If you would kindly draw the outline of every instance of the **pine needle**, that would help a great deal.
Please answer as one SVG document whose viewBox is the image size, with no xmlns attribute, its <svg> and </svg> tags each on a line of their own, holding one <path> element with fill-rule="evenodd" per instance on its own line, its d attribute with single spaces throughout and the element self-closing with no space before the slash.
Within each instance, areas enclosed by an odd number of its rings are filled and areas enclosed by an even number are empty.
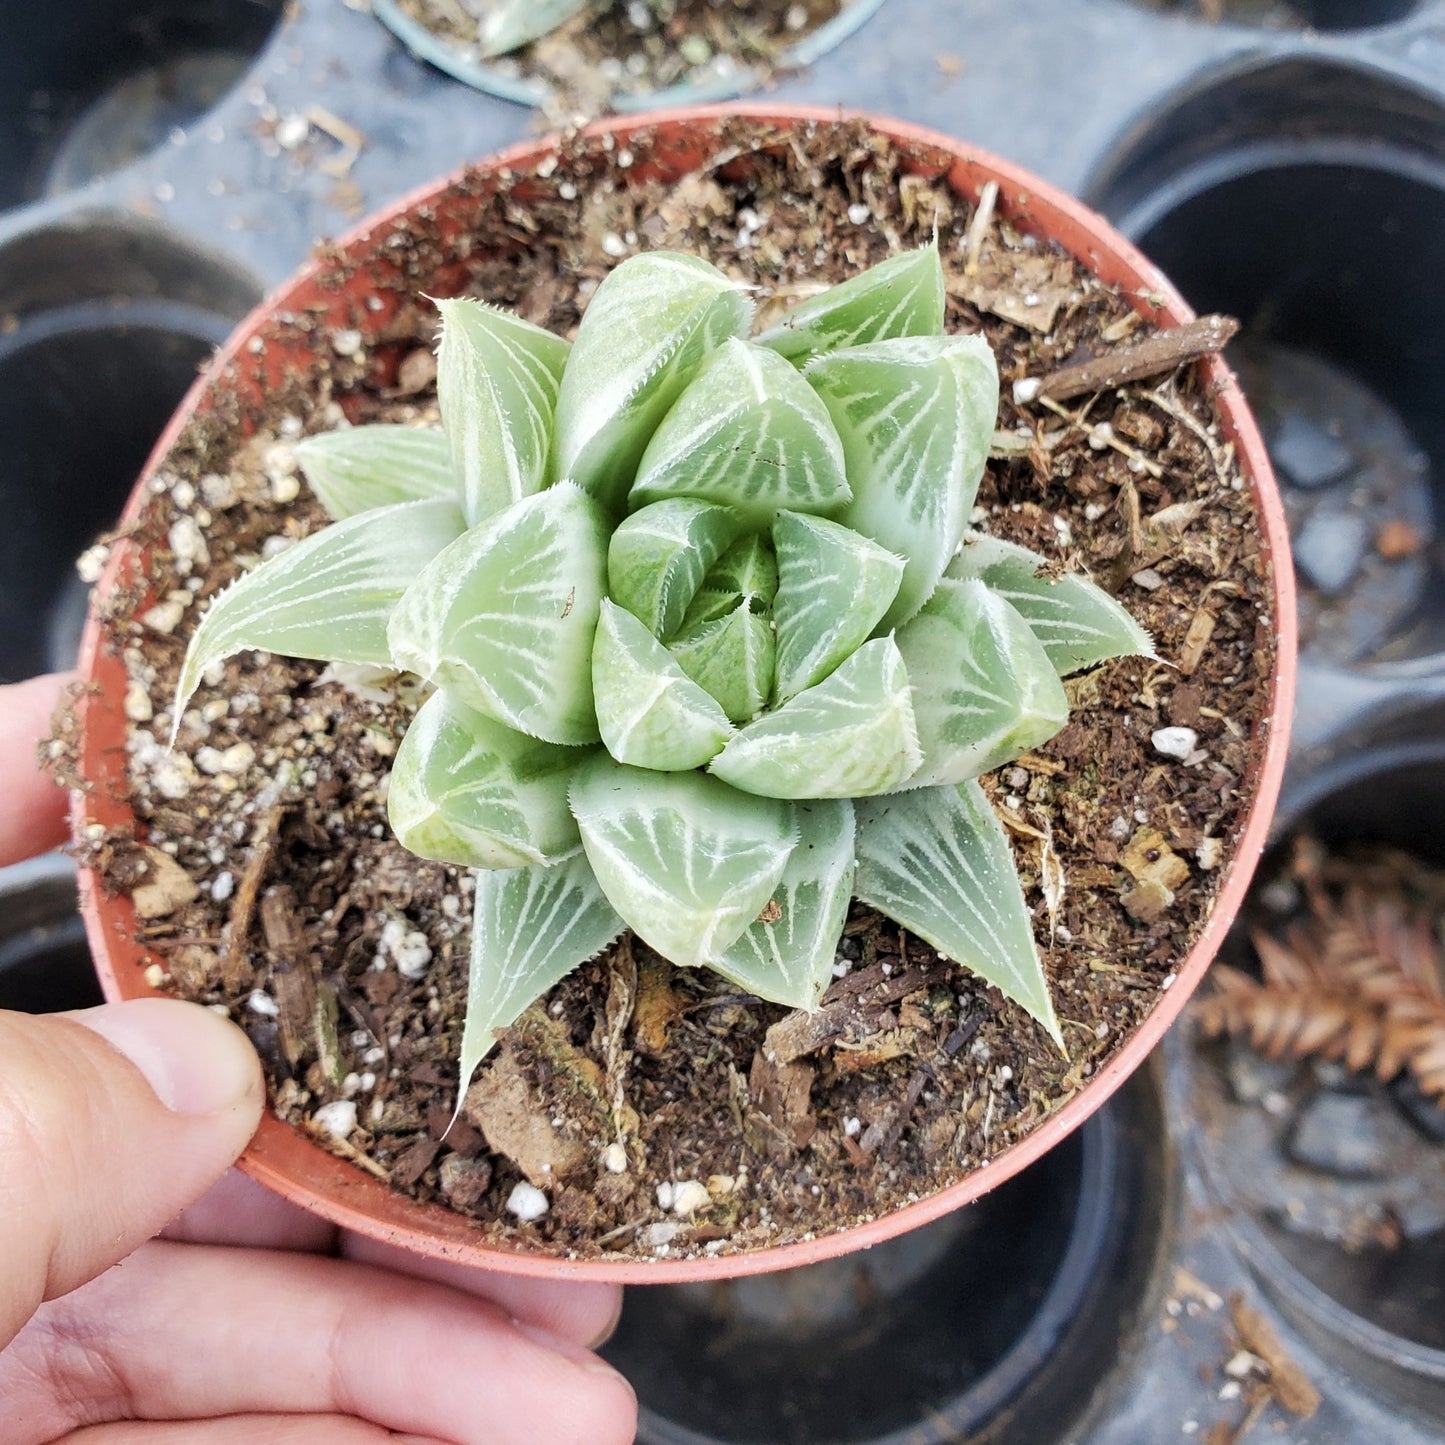
<svg viewBox="0 0 1445 1445">
<path fill-rule="evenodd" d="M 1206 1036 L 1237 1035 L 1270 1058 L 1319 1056 L 1386 1081 L 1408 1069 L 1424 1092 L 1445 1103 L 1445 957 L 1439 935 L 1445 916 L 1445 871 L 1431 869 L 1401 852 L 1379 849 L 1359 858 L 1328 854 L 1311 838 L 1296 842 L 1289 873 L 1303 893 L 1305 914 L 1277 931 L 1257 930 L 1251 937 L 1259 976 L 1219 963 L 1212 972 L 1216 992 L 1199 1006 L 1199 1021 Z"/>
</svg>

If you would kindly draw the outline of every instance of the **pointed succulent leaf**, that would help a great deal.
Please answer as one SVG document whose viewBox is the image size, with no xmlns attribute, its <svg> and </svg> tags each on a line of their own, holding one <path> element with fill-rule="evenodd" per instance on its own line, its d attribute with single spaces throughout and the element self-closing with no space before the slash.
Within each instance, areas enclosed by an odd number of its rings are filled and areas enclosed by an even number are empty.
<svg viewBox="0 0 1445 1445">
<path fill-rule="evenodd" d="M 712 762 L 710 771 L 738 789 L 767 796 L 787 798 L 856 798 L 889 791 L 908 779 L 921 762 L 907 672 L 892 637 L 867 642 L 826 679 L 745 727 Z"/>
<path fill-rule="evenodd" d="M 477 873 L 471 945 L 468 1003 L 460 1051 L 460 1095 L 464 1094 L 478 1065 L 494 1045 L 498 1031 L 507 1028 L 536 1000 L 578 967 L 596 956 L 624 932 L 624 923 L 609 904 L 581 850 L 556 865 Z"/>
<path fill-rule="evenodd" d="M 179 676 L 176 724 L 207 667 L 245 649 L 264 649 L 299 658 L 391 666 L 386 633 L 390 616 L 415 575 L 460 534 L 464 523 L 457 504 L 447 499 L 399 503 L 366 511 L 315 533 L 246 574 L 214 599 L 192 638 Z"/>
<path fill-rule="evenodd" d="M 466 532 L 419 573 L 395 610 L 388 632 L 393 662 L 447 690 L 469 706 L 534 737 L 566 745 L 598 741 L 591 686 L 591 647 L 606 580 L 607 524 L 595 500 L 568 482 L 528 497 Z"/>
<path fill-rule="evenodd" d="M 683 771 L 703 766 L 717 754 L 735 731 L 718 703 L 684 673 L 679 664 L 645 626 L 629 612 L 604 599 L 594 645 L 592 664 L 596 710 L 603 743 L 616 761 L 664 771 Z"/>
<path fill-rule="evenodd" d="M 724 274 L 700 258 L 658 250 L 628 259 L 611 272 L 597 289 L 582 320 L 562 382 L 557 405 L 552 475 L 571 479 L 598 497 L 611 512 L 620 513 L 649 439 L 709 352 L 728 338 L 746 332 L 752 305 Z"/>
<path fill-rule="evenodd" d="M 773 607 L 778 642 L 775 705 L 822 680 L 870 636 L 895 597 L 904 571 L 904 561 L 855 531 L 825 519 L 781 511 L 772 530 L 780 581 Z"/>
<path fill-rule="evenodd" d="M 746 599 L 754 611 L 771 610 L 778 586 L 778 568 L 774 554 L 759 535 L 750 533 L 733 544 L 709 569 L 703 581 L 703 590 Z"/>
<path fill-rule="evenodd" d="M 466 298 L 436 301 L 442 322 L 437 364 L 438 400 L 470 526 L 516 502 L 539 491 L 544 485 L 559 383 L 571 347 L 565 340 L 506 311 Z"/>
<path fill-rule="evenodd" d="M 613 601 L 636 616 L 656 636 L 666 638 L 677 630 L 707 571 L 736 538 L 742 521 L 733 510 L 692 499 L 678 498 L 651 504 L 622 521 L 612 534 L 608 550 L 609 593 Z"/>
<path fill-rule="evenodd" d="M 998 403 L 997 371 L 991 350 L 980 336 L 900 338 L 815 357 L 804 372 L 826 402 L 843 442 L 853 501 L 836 519 L 906 559 L 904 578 L 881 626 L 896 627 L 916 612 L 935 587 L 965 528 L 992 438 Z"/>
<path fill-rule="evenodd" d="M 937 243 L 895 256 L 797 305 L 756 340 L 800 367 L 817 352 L 832 351 L 898 337 L 942 335 L 944 320 L 944 281 Z"/>
<path fill-rule="evenodd" d="M 585 9 L 593 0 L 494 0 L 485 12 L 478 31 L 479 50 L 482 58 L 491 58 L 506 54 L 548 34 Z"/>
<path fill-rule="evenodd" d="M 421 857 L 477 868 L 508 869 L 556 862 L 580 847 L 580 837 L 567 802 L 568 784 L 581 756 L 578 751 L 528 737 L 465 706 L 445 692 L 435 692 L 420 709 L 407 730 L 395 757 L 388 790 L 388 814 L 392 829 L 405 847 Z"/>
<path fill-rule="evenodd" d="M 697 631 L 680 633 L 666 645 L 684 673 L 715 699 L 731 722 L 740 723 L 756 715 L 764 706 L 773 686 L 776 643 L 769 619 L 752 611 L 744 598 L 721 620 L 702 625 Z"/>
<path fill-rule="evenodd" d="M 1052 662 L 1023 617 L 976 578 L 961 582 L 945 579 L 919 614 L 895 634 L 914 689 L 914 706 L 924 763 L 901 787 L 927 787 L 974 778 L 1049 740 L 1068 722 L 1068 702 Z"/>
<path fill-rule="evenodd" d="M 1063 1042 L 1007 836 L 978 784 L 968 782 L 862 801 L 856 805 L 858 870 L 854 886 L 855 895 L 996 987 L 1038 1021 L 1062 1050 Z"/>
<path fill-rule="evenodd" d="M 788 804 L 740 793 L 718 780 L 696 772 L 665 773 L 625 767 L 600 754 L 581 766 L 571 788 L 571 802 L 591 865 L 612 906 L 647 944 L 678 966 L 702 966 L 723 953 L 764 910 L 782 875 L 797 836 Z"/>
<path fill-rule="evenodd" d="M 430 499 L 460 500 L 460 484 L 453 469 L 447 439 L 442 432 L 405 425 L 375 424 L 315 434 L 297 443 L 294 452 L 310 487 L 333 520 L 340 520 L 367 510 L 404 501 Z"/>
<path fill-rule="evenodd" d="M 694 496 L 736 507 L 750 522 L 766 525 L 779 508 L 818 513 L 835 512 L 850 499 L 841 444 L 824 405 L 794 367 L 773 352 L 732 337 L 710 355 L 657 428 L 642 457 L 628 503 L 635 506 L 669 496 Z"/>
<path fill-rule="evenodd" d="M 709 960 L 709 967 L 736 985 L 765 999 L 794 1008 L 815 1009 L 829 984 L 852 891 L 855 870 L 853 805 L 847 800 L 820 800 L 792 805 L 799 832 L 798 840 L 772 896 L 772 903 L 721 956 Z"/>
<path fill-rule="evenodd" d="M 1117 601 L 1088 579 L 1078 574 L 1062 574 L 1044 557 L 1021 546 L 973 532 L 966 532 L 957 556 L 950 563 L 945 574 L 947 578 L 978 578 L 1022 615 L 1049 656 L 1060 677 L 1111 658 L 1136 654 L 1151 658 L 1156 656 L 1152 638 Z"/>
<path fill-rule="evenodd" d="M 692 635 L 707 625 L 726 617 L 737 608 L 742 596 L 735 590 L 720 590 L 704 586 L 698 590 L 691 601 L 680 625 L 674 634 L 664 636 L 664 641 L 671 641 L 676 636 Z"/>
</svg>

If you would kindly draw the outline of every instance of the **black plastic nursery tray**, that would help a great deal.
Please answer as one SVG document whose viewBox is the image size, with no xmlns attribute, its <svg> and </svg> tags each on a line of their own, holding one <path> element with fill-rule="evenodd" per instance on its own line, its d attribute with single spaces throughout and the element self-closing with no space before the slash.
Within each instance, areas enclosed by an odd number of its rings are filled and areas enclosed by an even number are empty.
<svg viewBox="0 0 1445 1445">
<path fill-rule="evenodd" d="M 1231 353 L 1270 441 L 1294 528 L 1305 643 L 1297 732 L 1282 829 L 1306 826 L 1335 846 L 1363 839 L 1445 859 L 1445 508 L 1445 0 L 884 0 L 875 15 L 769 92 L 778 100 L 841 104 L 933 126 L 1006 156 L 1094 203 L 1162 265 L 1198 309 L 1236 314 L 1244 328 Z M 873 1253 L 795 1273 L 723 1285 L 634 1290 L 610 1354 L 638 1385 L 645 1441 L 765 1445 L 1225 1441 L 1275 1438 L 1311 1445 L 1410 1445 L 1445 1438 L 1445 1195 L 1424 1187 L 1443 1172 L 1436 1117 L 1317 1069 L 1307 1089 L 1232 1045 L 1204 1045 L 1186 1021 L 1157 1061 L 1063 1148 L 967 1212 Z M 0 58 L 0 485 L 13 522 L 0 538 L 0 680 L 72 663 L 85 602 L 75 560 L 115 516 L 161 426 L 211 348 L 315 243 L 425 180 L 534 132 L 535 112 L 465 85 L 413 57 L 360 0 L 59 0 L 6 12 Z M 0 1005 L 37 1011 L 94 997 L 66 865 L 57 857 L 0 873 Z M 1327 1108 L 1394 1142 L 1390 1165 L 1297 1158 L 1303 1110 Z M 1394 1208 L 1399 1237 L 1383 1251 L 1298 1222 Z M 1288 1410 L 1287 1359 L 1322 1397 L 1308 1420 Z M 1252 1318 L 1277 1336 L 1276 1384 L 1261 1392 L 1261 1353 Z"/>
</svg>

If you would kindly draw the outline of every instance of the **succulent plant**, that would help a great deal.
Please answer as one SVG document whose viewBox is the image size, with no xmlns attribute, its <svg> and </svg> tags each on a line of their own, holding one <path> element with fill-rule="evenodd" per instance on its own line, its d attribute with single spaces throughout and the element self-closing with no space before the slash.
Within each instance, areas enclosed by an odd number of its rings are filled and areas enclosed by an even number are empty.
<svg viewBox="0 0 1445 1445">
<path fill-rule="evenodd" d="M 189 644 L 174 714 L 176 724 L 206 668 L 245 647 L 412 672 L 431 687 L 396 754 L 387 803 L 395 835 L 416 854 L 477 869 L 462 1082 L 526 1006 L 629 928 L 675 965 L 708 968 L 765 1000 L 812 1009 L 830 981 L 849 899 L 859 898 L 1000 989 L 1061 1040 L 1008 841 L 976 778 L 1048 739 L 1068 718 L 1061 675 L 1152 644 L 1124 609 L 1099 589 L 1021 547 L 967 530 L 998 411 L 996 363 L 981 336 L 945 335 L 941 259 L 933 246 L 896 256 L 808 300 L 750 340 L 751 302 L 723 273 L 698 257 L 658 251 L 624 261 L 596 289 L 574 343 L 471 299 L 442 300 L 437 382 L 443 430 L 375 424 L 314 435 L 297 445 L 306 478 L 335 522 L 250 572 L 215 599 Z"/>
<path fill-rule="evenodd" d="M 581 12 L 596 5 L 596 0 L 484 0 L 480 10 L 478 38 L 482 56 L 493 57 L 508 53 L 547 35 Z M 656 0 L 643 0 L 655 8 Z"/>
</svg>

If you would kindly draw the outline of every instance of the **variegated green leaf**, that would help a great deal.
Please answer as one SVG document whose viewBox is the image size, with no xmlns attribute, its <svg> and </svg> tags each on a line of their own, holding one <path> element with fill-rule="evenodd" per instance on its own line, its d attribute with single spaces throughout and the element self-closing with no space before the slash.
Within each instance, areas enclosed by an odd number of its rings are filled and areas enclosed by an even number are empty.
<svg viewBox="0 0 1445 1445">
<path fill-rule="evenodd" d="M 593 650 L 593 683 L 599 727 L 607 751 L 619 762 L 666 771 L 681 771 L 703 766 L 715 756 L 735 731 L 717 702 L 685 674 L 678 663 L 644 625 L 629 612 L 604 599 Z"/>
<path fill-rule="evenodd" d="M 566 800 L 569 781 L 581 757 L 577 750 L 539 741 L 466 707 L 445 692 L 435 692 L 420 709 L 407 730 L 394 761 L 388 792 L 388 816 L 393 830 L 404 846 L 421 857 L 483 869 L 509 869 L 557 862 L 580 847 L 580 837 Z"/>
<path fill-rule="evenodd" d="M 208 666 L 247 649 L 263 649 L 300 658 L 390 666 L 387 623 L 408 585 L 431 560 L 458 536 L 464 526 L 460 510 L 452 500 L 402 502 L 370 510 L 329 526 L 258 566 L 214 599 L 191 640 L 179 678 L 175 725 Z"/>
<path fill-rule="evenodd" d="M 473 526 L 545 486 L 552 428 L 561 376 L 571 347 L 565 340 L 514 315 L 468 298 L 437 301 L 442 323 L 437 376 L 438 400 L 469 524 Z"/>
<path fill-rule="evenodd" d="M 914 706 L 924 763 L 902 786 L 912 788 L 959 782 L 976 777 L 1048 740 L 1068 722 L 1068 702 L 1052 663 L 1025 620 L 1010 605 L 975 578 L 962 582 L 945 579 L 920 613 L 895 634 L 914 689 Z"/>
<path fill-rule="evenodd" d="M 689 605 L 681 624 L 673 636 L 695 634 L 707 625 L 726 617 L 738 607 L 742 599 L 740 593 L 736 589 L 722 590 L 709 588 L 705 586 L 697 591 Z M 672 637 L 664 635 L 664 640 L 670 641 Z"/>
<path fill-rule="evenodd" d="M 704 591 L 746 599 L 754 611 L 766 611 L 772 607 L 778 585 L 778 566 L 771 549 L 758 534 L 750 533 L 731 545 L 709 569 L 703 580 Z"/>
<path fill-rule="evenodd" d="M 996 594 L 1005 599 L 1023 616 L 1062 677 L 1110 658 L 1137 654 L 1152 658 L 1156 655 L 1151 637 L 1123 607 L 1098 586 L 1079 574 L 1062 574 L 1046 558 L 1023 547 L 969 531 L 945 573 L 948 578 L 979 578 Z"/>
<path fill-rule="evenodd" d="M 645 507 L 620 523 L 612 534 L 608 551 L 609 593 L 613 601 L 636 616 L 656 636 L 666 638 L 677 630 L 707 571 L 736 538 L 742 521 L 732 510 L 691 499 L 671 499 Z"/>
<path fill-rule="evenodd" d="M 581 766 L 571 788 L 571 805 L 580 827 L 587 856 L 609 901 L 632 929 L 663 956 L 679 966 L 702 966 L 723 953 L 763 911 L 783 874 L 797 834 L 787 804 L 740 793 L 720 781 L 697 772 L 663 773 L 618 765 L 602 755 Z"/>
<path fill-rule="evenodd" d="M 906 336 L 940 336 L 943 330 L 945 301 L 943 272 L 936 243 L 891 258 L 799 304 L 757 338 L 759 344 L 770 348 L 800 367 L 815 354 Z"/>
<path fill-rule="evenodd" d="M 334 521 L 375 508 L 409 500 L 452 499 L 460 503 L 461 490 L 444 433 L 406 425 L 374 424 L 315 434 L 297 443 L 294 452 L 309 485 Z"/>
<path fill-rule="evenodd" d="M 1007 836 L 982 791 L 974 781 L 862 801 L 856 805 L 858 870 L 854 886 L 855 895 L 993 985 L 1033 1016 L 1063 1050 L 1063 1042 Z"/>
<path fill-rule="evenodd" d="M 588 7 L 594 0 L 492 0 L 485 11 L 478 30 L 479 52 L 484 59 L 506 54 L 548 34 Z"/>
<path fill-rule="evenodd" d="M 738 789 L 766 796 L 788 798 L 856 798 L 889 791 L 911 776 L 921 762 L 907 671 L 892 637 L 867 642 L 826 679 L 745 727 L 712 762 L 710 771 Z"/>
<path fill-rule="evenodd" d="M 522 500 L 465 533 L 421 571 L 396 608 L 388 632 L 393 661 L 454 694 L 462 702 L 529 735 L 564 745 L 598 741 L 591 685 L 591 645 L 606 581 L 607 525 L 597 502 L 578 487 L 564 482 Z"/>
<path fill-rule="evenodd" d="M 799 830 L 798 840 L 772 896 L 772 903 L 721 956 L 709 961 L 712 970 L 757 996 L 792 1008 L 815 1009 L 829 984 L 849 903 L 855 869 L 853 806 L 847 800 L 819 800 L 793 804 L 793 815 Z"/>
<path fill-rule="evenodd" d="M 906 559 L 903 580 L 881 626 L 897 627 L 919 609 L 935 586 L 966 527 L 991 440 L 998 404 L 997 374 L 992 352 L 981 336 L 901 338 L 816 357 L 804 372 L 826 403 L 843 442 L 853 501 L 836 519 Z"/>
<path fill-rule="evenodd" d="M 552 475 L 571 479 L 598 497 L 613 514 L 621 512 L 648 440 L 709 352 L 729 337 L 746 333 L 752 305 L 723 273 L 698 257 L 659 250 L 628 259 L 606 277 L 588 305 L 564 374 L 557 406 Z"/>
<path fill-rule="evenodd" d="M 825 519 L 780 512 L 772 531 L 780 581 L 773 607 L 778 642 L 775 705 L 822 680 L 872 633 L 895 597 L 904 571 L 904 561 L 855 531 Z"/>
<path fill-rule="evenodd" d="M 773 352 L 732 337 L 710 355 L 658 427 L 643 454 L 628 503 L 633 507 L 670 496 L 693 496 L 736 507 L 753 525 L 767 525 L 780 507 L 811 513 L 834 513 L 852 497 L 845 476 L 841 442 L 817 394 L 790 364 Z"/>
<path fill-rule="evenodd" d="M 666 645 L 685 673 L 718 702 L 731 722 L 741 723 L 757 714 L 765 704 L 773 686 L 776 643 L 769 619 L 752 611 L 746 599 L 741 601 L 722 619 L 702 625 L 694 632 L 681 632 Z"/>
<path fill-rule="evenodd" d="M 497 1033 L 511 1025 L 531 1003 L 581 965 L 596 956 L 623 932 L 625 925 L 607 901 L 581 850 L 557 865 L 477 873 L 472 932 L 468 1000 L 460 1052 L 460 1099 L 478 1065 L 495 1044 Z"/>
</svg>

